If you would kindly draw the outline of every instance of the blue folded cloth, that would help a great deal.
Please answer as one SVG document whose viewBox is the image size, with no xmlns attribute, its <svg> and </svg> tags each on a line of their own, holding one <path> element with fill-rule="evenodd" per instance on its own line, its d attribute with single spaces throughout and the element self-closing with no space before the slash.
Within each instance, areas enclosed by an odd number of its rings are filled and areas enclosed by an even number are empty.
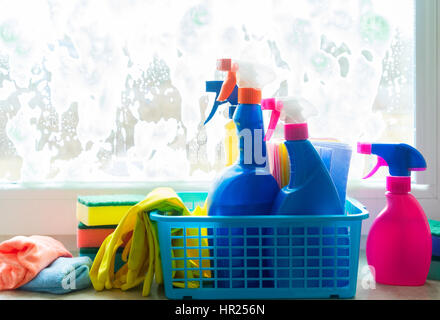
<svg viewBox="0 0 440 320">
<path fill-rule="evenodd" d="M 60 257 L 54 261 L 51 265 L 44 269 L 32 280 L 19 288 L 27 291 L 44 292 L 56 294 L 63 294 L 78 290 L 84 289 L 90 287 L 91 283 L 89 275 L 89 271 L 92 265 L 92 260 L 88 257 L 78 257 L 70 258 Z"/>
</svg>

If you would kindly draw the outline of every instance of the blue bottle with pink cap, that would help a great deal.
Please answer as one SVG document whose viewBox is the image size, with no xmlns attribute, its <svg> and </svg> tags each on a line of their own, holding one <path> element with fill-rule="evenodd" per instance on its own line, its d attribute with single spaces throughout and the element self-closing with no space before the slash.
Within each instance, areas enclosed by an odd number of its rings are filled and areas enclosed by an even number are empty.
<svg viewBox="0 0 440 320">
<path fill-rule="evenodd" d="M 307 123 L 293 123 L 284 125 L 285 140 L 285 145 L 288 152 L 290 164 L 290 181 L 288 185 L 280 190 L 276 198 L 272 209 L 274 214 L 283 215 L 340 215 L 344 214 L 344 210 L 342 206 L 335 186 L 326 167 L 316 150 L 308 139 L 308 127 Z"/>
<path fill-rule="evenodd" d="M 276 99 L 275 98 L 265 99 L 262 103 L 263 109 L 272 111 L 271 119 L 266 140 L 268 140 L 273 132 L 279 119 L 285 122 L 284 127 L 285 145 L 288 153 L 290 165 L 290 179 L 289 184 L 280 190 L 274 202 L 272 209 L 272 214 L 283 215 L 340 215 L 344 214 L 344 209 L 341 203 L 337 190 L 328 170 L 323 162 L 316 149 L 308 139 L 308 125 L 305 121 L 306 115 L 304 108 L 304 104 L 297 99 L 291 98 Z"/>
</svg>

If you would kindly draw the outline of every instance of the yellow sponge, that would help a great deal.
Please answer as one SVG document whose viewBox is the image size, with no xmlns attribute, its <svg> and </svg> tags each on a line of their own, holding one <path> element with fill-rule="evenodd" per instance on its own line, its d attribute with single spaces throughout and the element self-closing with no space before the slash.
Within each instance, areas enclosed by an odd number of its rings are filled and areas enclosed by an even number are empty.
<svg viewBox="0 0 440 320">
<path fill-rule="evenodd" d="M 76 213 L 77 215 L 77 219 L 82 223 L 87 226 L 117 225 L 128 210 L 130 208 L 144 199 L 145 195 L 130 194 L 132 195 L 108 195 L 86 196 L 78 196 L 77 209 Z"/>
</svg>

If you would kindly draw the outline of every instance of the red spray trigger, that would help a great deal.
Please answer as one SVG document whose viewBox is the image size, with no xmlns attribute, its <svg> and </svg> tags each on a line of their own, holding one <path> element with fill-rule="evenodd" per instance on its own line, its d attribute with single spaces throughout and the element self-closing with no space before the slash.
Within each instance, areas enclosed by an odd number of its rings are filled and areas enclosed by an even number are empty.
<svg viewBox="0 0 440 320">
<path fill-rule="evenodd" d="M 217 70 L 222 71 L 228 71 L 227 77 L 223 84 L 217 100 L 221 102 L 226 101 L 232 93 L 237 83 L 236 72 L 238 70 L 238 66 L 235 62 L 234 64 L 231 59 L 217 59 Z"/>
<path fill-rule="evenodd" d="M 270 121 L 266 135 L 264 139 L 264 141 L 269 141 L 271 138 L 274 132 L 280 117 L 281 111 L 283 107 L 283 105 L 282 101 L 278 101 L 277 102 L 275 98 L 270 98 L 266 99 L 262 99 L 261 106 L 262 110 L 268 110 L 272 111 Z"/>
</svg>

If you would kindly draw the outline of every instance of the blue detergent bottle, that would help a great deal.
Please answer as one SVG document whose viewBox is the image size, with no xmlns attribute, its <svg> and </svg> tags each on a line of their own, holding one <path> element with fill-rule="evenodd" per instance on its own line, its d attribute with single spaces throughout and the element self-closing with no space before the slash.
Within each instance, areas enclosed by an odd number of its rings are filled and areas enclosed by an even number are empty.
<svg viewBox="0 0 440 320">
<path fill-rule="evenodd" d="M 266 151 L 266 145 L 264 141 L 264 127 L 261 106 L 261 89 L 271 77 L 271 72 L 262 66 L 240 61 L 234 62 L 230 59 L 220 59 L 217 65 L 218 70 L 229 72 L 227 78 L 223 83 L 222 88 L 217 100 L 226 101 L 232 94 L 238 80 L 238 105 L 233 119 L 236 125 L 239 138 L 239 158 L 237 162 L 223 171 L 213 184 L 208 194 L 207 205 L 209 216 L 266 215 L 271 214 L 273 202 L 279 190 L 276 180 L 270 173 L 267 162 Z M 258 73 L 259 79 L 250 78 Z"/>
<path fill-rule="evenodd" d="M 289 156 L 290 166 L 290 180 L 288 185 L 281 189 L 276 198 L 272 210 L 273 214 L 282 215 L 340 215 L 344 214 L 344 209 L 341 204 L 337 190 L 333 181 L 324 163 L 316 150 L 308 139 L 308 125 L 305 121 L 306 117 L 302 106 L 297 99 L 290 98 L 285 98 L 277 101 L 273 98 L 263 100 L 263 109 L 269 110 L 273 110 L 271 122 L 268 132 L 269 135 L 274 129 L 279 118 L 285 122 L 284 128 L 285 144 Z"/>
<path fill-rule="evenodd" d="M 208 194 L 207 207 L 209 216 L 235 216 L 268 215 L 272 213 L 273 202 L 279 191 L 279 187 L 275 179 L 270 173 L 266 155 L 266 145 L 264 141 L 264 127 L 261 106 L 261 87 L 274 78 L 272 72 L 265 67 L 240 61 L 233 61 L 229 59 L 220 59 L 217 64 L 217 70 L 229 72 L 218 97 L 218 101 L 225 101 L 233 92 L 238 82 L 238 105 L 233 119 L 236 126 L 239 139 L 239 157 L 236 163 L 226 168 L 214 182 Z M 267 245 L 267 239 L 263 239 L 260 244 L 258 237 L 265 233 L 260 233 L 258 228 L 249 228 L 253 230 L 220 228 L 215 230 L 208 230 L 208 235 L 215 235 L 210 244 L 216 248 L 215 257 L 217 288 L 260 288 L 260 280 L 255 280 L 262 277 L 273 278 L 273 270 L 264 270 L 260 276 L 260 269 L 266 267 L 273 267 L 273 258 L 265 259 L 261 266 L 258 259 L 249 260 L 246 265 L 250 270 L 244 271 L 246 256 L 260 256 L 259 245 Z M 262 256 L 273 256 L 273 249 L 263 249 Z M 273 279 L 263 283 L 273 287 Z"/>
<path fill-rule="evenodd" d="M 272 111 L 268 132 L 265 139 L 269 140 L 274 131 L 279 119 L 285 122 L 284 129 L 285 145 L 288 153 L 290 165 L 290 180 L 288 185 L 281 189 L 276 198 L 272 209 L 274 214 L 281 215 L 324 215 L 345 214 L 337 191 L 329 172 L 317 151 L 308 139 L 308 126 L 305 121 L 310 116 L 315 114 L 315 108 L 304 99 L 293 97 L 283 97 L 277 101 L 273 98 L 263 100 L 262 105 L 263 109 Z M 277 265 L 281 265 L 290 255 L 289 249 L 277 248 Z M 282 287 L 289 287 L 289 280 L 280 280 L 278 284 Z M 323 248 L 323 254 L 328 254 L 328 248 Z"/>
</svg>

